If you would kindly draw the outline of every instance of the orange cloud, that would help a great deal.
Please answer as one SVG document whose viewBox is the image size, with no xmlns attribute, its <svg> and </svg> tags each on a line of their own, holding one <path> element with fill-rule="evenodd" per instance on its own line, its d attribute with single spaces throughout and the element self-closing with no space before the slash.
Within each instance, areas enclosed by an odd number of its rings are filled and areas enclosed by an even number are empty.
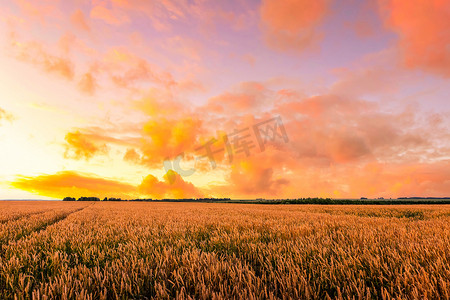
<svg viewBox="0 0 450 300">
<path fill-rule="evenodd" d="M 13 187 L 30 192 L 34 194 L 62 199 L 67 196 L 75 197 L 77 198 L 82 196 L 93 197 L 115 197 L 128 198 L 136 196 L 136 190 L 134 186 L 127 184 L 111 180 L 79 174 L 72 171 L 63 171 L 52 175 L 42 175 L 34 177 L 20 177 L 15 181 L 11 183 Z"/>
<path fill-rule="evenodd" d="M 224 185 L 211 185 L 209 192 L 217 196 L 229 196 L 237 198 L 247 197 L 252 198 L 264 197 L 268 198 L 301 197 L 319 196 L 324 197 L 343 197 L 358 198 L 362 196 L 371 197 L 430 196 L 439 197 L 449 195 L 450 189 L 448 184 L 450 160 L 427 163 L 406 162 L 401 163 L 379 162 L 373 159 L 365 160 L 342 160 L 330 165 L 320 163 L 320 154 L 314 154 L 316 161 L 308 161 L 307 157 L 297 157 L 294 153 L 287 151 L 280 151 L 270 148 L 262 153 L 253 153 L 249 158 L 239 160 L 233 163 Z"/>
<path fill-rule="evenodd" d="M 144 125 L 142 142 L 143 162 L 150 165 L 157 164 L 162 164 L 166 158 L 173 158 L 186 151 L 191 151 L 196 142 L 199 138 L 203 131 L 202 126 L 202 121 L 198 119 L 187 117 L 183 119 L 175 120 L 162 119 L 149 121 Z"/>
<path fill-rule="evenodd" d="M 411 188 L 410 184 L 403 183 L 401 179 L 403 174 L 419 165 L 423 168 L 436 169 L 437 177 L 426 177 L 424 172 L 411 172 L 411 180 L 417 180 L 422 188 L 411 189 L 421 196 L 428 195 L 443 196 L 445 189 L 439 188 L 446 173 L 437 167 L 449 152 L 448 143 L 442 141 L 448 140 L 443 119 L 435 115 L 427 118 L 414 109 L 409 108 L 398 112 L 384 111 L 379 103 L 360 100 L 351 96 L 372 92 L 375 88 L 371 85 L 338 95 L 325 95 L 306 97 L 294 91 L 282 90 L 276 93 L 264 88 L 264 93 L 255 96 L 255 104 L 269 95 L 276 95 L 277 101 L 272 109 L 266 109 L 266 113 L 258 112 L 257 108 L 248 110 L 248 114 L 240 115 L 232 114 L 234 110 L 219 110 L 225 115 L 217 122 L 225 132 L 232 133 L 234 129 L 250 128 L 254 124 L 271 118 L 276 115 L 281 116 L 289 138 L 288 144 L 281 140 L 267 142 L 266 149 L 263 153 L 256 147 L 252 149 L 250 157 L 235 155 L 231 163 L 217 154 L 219 167 L 227 174 L 224 185 L 211 185 L 210 192 L 216 196 L 251 197 L 284 197 L 317 196 L 327 197 L 394 196 L 402 196 L 398 188 L 401 184 Z M 364 166 L 376 164 L 385 166 L 381 175 L 391 179 L 380 179 L 371 186 L 361 181 Z M 341 91 L 343 87 L 357 85 L 356 78 L 345 78 L 341 85 L 333 86 L 332 90 Z M 233 102 L 222 101 L 217 103 L 221 107 L 233 106 Z M 250 89 L 248 94 L 242 91 L 242 100 L 252 96 Z M 381 77 L 379 73 L 373 74 L 369 72 L 366 77 Z M 209 172 L 210 168 L 199 169 L 197 165 L 197 171 Z M 209 125 L 208 120 L 204 119 L 205 127 Z M 429 160 L 429 164 L 417 162 Z M 204 106 L 210 108 L 212 101 Z M 432 180 L 429 184 L 424 183 L 427 179 Z M 395 163 L 398 167 L 388 167 Z"/>
<path fill-rule="evenodd" d="M 375 197 L 383 197 L 424 196 L 441 197 L 449 195 L 450 191 L 450 186 L 448 180 L 450 173 L 449 169 L 450 163 L 449 159 L 438 162 L 424 163 L 390 163 L 372 162 L 364 164 L 357 168 L 336 168 L 331 170 L 328 175 L 331 184 L 327 193 L 332 194 L 332 188 L 339 189 L 343 197 L 358 197 L 362 196 Z"/>
<path fill-rule="evenodd" d="M 180 119 L 153 118 L 142 125 L 126 128 L 128 125 L 122 125 L 117 128 L 99 128 L 95 127 L 82 129 L 67 133 L 65 137 L 65 157 L 73 159 L 84 159 L 88 160 L 97 155 L 104 155 L 108 153 L 110 145 L 127 148 L 124 156 L 124 160 L 129 162 L 153 167 L 156 166 L 162 166 L 164 161 L 168 158 L 172 159 L 184 152 L 190 152 L 197 146 L 197 142 L 204 135 L 205 131 L 202 121 L 195 116 L 180 115 Z M 134 137 L 139 134 L 141 137 Z"/>
<path fill-rule="evenodd" d="M 134 54 L 123 48 L 113 48 L 108 51 L 103 60 L 100 68 L 105 71 L 110 75 L 111 79 L 117 86 L 127 88 L 132 86 L 137 83 L 148 82 L 154 83 L 169 88 L 172 86 L 176 85 L 176 82 L 170 73 L 159 70 L 156 66 L 151 64 L 145 59 Z"/>
<path fill-rule="evenodd" d="M 66 147 L 65 157 L 68 158 L 80 159 L 85 158 L 86 160 L 91 158 L 95 155 L 100 153 L 104 155 L 107 151 L 107 147 L 106 144 L 100 144 L 97 136 L 86 134 L 81 133 L 79 130 L 75 132 L 70 132 L 66 134 L 65 139 L 67 143 L 65 147 Z"/>
<path fill-rule="evenodd" d="M 134 149 L 132 148 L 128 148 L 124 156 L 124 161 L 126 161 L 138 164 L 139 163 L 141 162 L 141 157 L 138 152 Z"/>
<path fill-rule="evenodd" d="M 410 68 L 419 68 L 446 77 L 450 77 L 450 52 L 448 48 L 450 41 L 450 5 L 448 1 L 444 0 L 379 0 L 380 9 L 386 25 L 399 34 L 399 46 L 402 52 L 404 65 Z"/>
<path fill-rule="evenodd" d="M 243 82 L 237 86 L 236 91 L 232 92 L 226 92 L 220 95 L 213 97 L 208 100 L 208 104 L 204 107 L 205 113 L 234 114 L 237 112 L 242 113 L 255 113 L 262 108 L 270 101 L 267 96 L 268 92 L 265 86 L 257 82 Z"/>
<path fill-rule="evenodd" d="M 73 63 L 69 59 L 51 54 L 45 50 L 41 44 L 36 42 L 24 42 L 12 41 L 11 43 L 14 56 L 18 59 L 35 65 L 39 67 L 45 71 L 49 73 L 53 73 L 63 77 L 67 79 L 72 79 L 74 75 L 74 70 Z"/>
<path fill-rule="evenodd" d="M 136 101 L 134 101 L 137 109 L 152 117 L 157 116 L 163 116 L 172 117 L 179 116 L 183 117 L 184 115 L 188 114 L 190 110 L 185 105 L 181 103 L 176 101 L 174 93 L 170 90 L 166 89 L 151 88 L 145 93 L 143 97 Z"/>
<path fill-rule="evenodd" d="M 72 55 L 76 56 L 81 55 L 90 57 L 95 56 L 96 52 L 71 32 L 67 32 L 60 37 L 57 43 L 53 46 L 54 50 L 49 50 L 41 43 L 35 41 L 23 42 L 17 39 L 17 35 L 13 30 L 9 36 L 9 50 L 10 55 L 19 60 L 33 65 L 46 72 L 57 75 L 69 80 L 73 80 L 76 75 L 75 72 L 76 67 L 73 61 L 70 57 Z M 91 96 L 95 92 L 98 86 L 96 75 L 99 73 L 99 64 L 95 62 L 89 66 L 88 71 L 81 75 L 77 85 L 80 91 Z"/>
<path fill-rule="evenodd" d="M 88 72 L 84 74 L 78 83 L 78 88 L 84 93 L 89 95 L 93 95 L 95 92 L 98 86 L 96 79 L 93 74 L 94 73 Z"/>
<path fill-rule="evenodd" d="M 151 197 L 159 199 L 164 198 L 174 198 L 178 199 L 185 198 L 196 198 L 203 197 L 203 194 L 191 183 L 184 181 L 181 176 L 174 171 L 173 170 L 169 170 L 164 177 L 164 181 L 160 181 L 152 175 L 148 175 L 142 182 L 138 188 L 139 192 L 143 195 L 148 195 Z"/>
<path fill-rule="evenodd" d="M 192 183 L 186 182 L 175 172 L 171 170 L 164 176 L 164 181 L 160 181 L 152 175 L 148 175 L 138 187 L 117 181 L 79 173 L 72 171 L 63 171 L 50 175 L 41 175 L 33 177 L 25 176 L 18 177 L 16 180 L 10 183 L 15 188 L 27 191 L 34 194 L 61 199 L 67 196 L 79 198 L 83 196 L 104 198 L 105 197 L 113 197 L 127 199 L 131 199 L 139 197 L 144 198 L 150 197 L 159 199 L 164 198 L 195 198 L 202 197 L 202 194 Z"/>
<path fill-rule="evenodd" d="M 71 22 L 77 29 L 86 31 L 90 31 L 90 28 L 87 22 L 83 13 L 80 9 L 78 9 L 71 15 L 70 20 Z"/>
<path fill-rule="evenodd" d="M 39 1 L 21 0 L 15 0 L 13 1 L 28 18 L 37 18 L 40 22 L 45 23 L 47 16 L 60 16 L 61 14 L 55 6 L 56 0 Z"/>
<path fill-rule="evenodd" d="M 309 168 L 303 169 L 301 173 L 291 174 L 290 179 L 293 184 L 287 187 L 283 192 L 290 197 L 297 195 L 297 197 L 319 196 L 324 197 L 358 198 L 363 196 L 372 198 L 379 197 L 392 198 L 408 196 L 420 196 L 443 197 L 449 195 L 450 189 L 448 182 L 450 162 L 447 160 L 434 163 L 406 163 L 400 164 L 373 162 L 355 166 L 342 165 L 323 169 L 315 169 Z"/>
<path fill-rule="evenodd" d="M 159 199 L 164 198 L 164 196 L 166 192 L 166 184 L 163 182 L 159 181 L 156 177 L 152 175 L 147 175 L 143 180 L 141 184 L 138 188 L 139 192 L 144 195 L 148 195 L 148 197 L 153 197 Z"/>
<path fill-rule="evenodd" d="M 99 5 L 93 7 L 90 13 L 90 17 L 94 19 L 98 19 L 110 25 L 120 25 L 126 23 L 130 21 L 128 17 L 124 14 L 107 8 Z"/>
<path fill-rule="evenodd" d="M 292 137 L 288 145 L 299 159 L 326 165 L 368 160 L 372 159 L 389 160 L 394 159 L 398 161 L 402 159 L 398 154 L 408 150 L 412 155 L 410 148 L 414 149 L 418 154 L 437 140 L 434 136 L 434 129 L 425 124 L 419 129 L 414 126 L 421 120 L 415 113 L 407 110 L 400 113 L 389 113 L 381 112 L 378 105 L 371 102 L 330 95 L 322 95 L 295 101 L 295 100 L 279 104 L 275 111 L 287 120 L 286 127 Z"/>
<path fill-rule="evenodd" d="M 64 34 L 63 34 L 59 40 L 58 44 L 59 48 L 63 51 L 64 54 L 69 54 L 77 40 L 75 36 L 72 33 L 68 32 Z"/>
<path fill-rule="evenodd" d="M 167 187 L 166 198 L 167 196 L 179 199 L 182 198 L 194 198 L 203 197 L 203 195 L 192 183 L 184 181 L 180 175 L 173 170 L 169 170 L 164 176 L 164 180 Z"/>
<path fill-rule="evenodd" d="M 138 132 L 139 128 L 129 124 L 121 124 L 120 126 L 107 128 L 91 127 L 84 128 L 72 132 L 68 132 L 65 137 L 66 144 L 65 145 L 66 149 L 65 158 L 83 159 L 83 158 L 87 160 L 91 158 L 95 155 L 107 154 L 109 144 L 121 147 L 134 147 L 139 145 L 140 139 L 135 137 L 130 137 L 130 135 Z"/>
<path fill-rule="evenodd" d="M 322 38 L 322 34 L 317 28 L 327 14 L 328 10 L 329 0 L 323 0 L 311 1 L 305 0 L 264 0 L 261 5 L 260 12 L 263 30 L 265 39 L 268 45 L 276 50 L 301 52 L 308 48 L 314 47 Z"/>
<path fill-rule="evenodd" d="M 217 132 L 230 134 L 236 129 L 251 128 L 253 124 L 281 115 L 289 137 L 288 144 L 282 140 L 268 141 L 264 153 L 252 148 L 250 158 L 241 153 L 230 162 L 224 150 L 216 156 L 218 170 L 225 174 L 226 184 L 219 186 L 212 182 L 207 192 L 215 196 L 250 197 L 291 197 L 310 196 L 335 197 L 386 196 L 402 196 L 400 186 L 412 187 L 400 177 L 418 166 L 420 161 L 432 161 L 420 167 L 434 169 L 448 151 L 447 140 L 444 118 L 437 115 L 428 118 L 411 109 L 398 112 L 383 111 L 379 103 L 360 100 L 356 96 L 375 89 L 371 85 L 351 92 L 309 97 L 292 90 L 271 91 L 267 86 L 259 83 L 243 83 L 235 90 L 221 95 L 231 96 L 215 103 L 223 108 L 212 114 L 210 108 L 212 101 L 199 108 L 186 109 L 186 105 L 168 101 L 156 94 L 139 103 L 148 114 L 152 115 L 151 119 L 140 128 L 136 127 L 126 134 L 141 135 L 141 139 L 130 142 L 109 137 L 106 129 L 100 134 L 95 135 L 100 129 L 91 129 L 75 144 L 86 145 L 87 154 L 79 154 L 85 158 L 100 152 L 96 149 L 109 142 L 126 146 L 124 160 L 153 167 L 162 167 L 164 160 L 186 152 L 184 161 L 192 159 L 193 155 L 204 155 L 203 150 L 194 150 L 206 141 L 208 136 L 217 136 Z M 181 177 L 169 173 L 162 182 L 150 175 L 137 189 L 142 197 L 184 197 L 188 195 L 197 195 L 190 184 L 184 184 Z M 410 172 L 411 180 L 416 180 L 423 189 L 412 189 L 422 196 L 435 187 L 433 194 L 437 195 L 446 189 L 438 188 L 444 176 L 428 177 L 422 172 Z M 365 166 L 372 173 L 379 169 L 373 166 L 383 166 L 383 170 L 379 175 L 390 179 L 386 182 L 377 181 L 375 177 L 366 183 L 360 178 Z M 343 78 L 350 83 L 332 86 L 331 91 L 343 91 L 343 87 L 357 85 L 357 80 L 351 76 Z M 197 172 L 211 172 L 211 166 L 206 158 L 196 165 Z M 272 108 L 270 104 L 259 105 L 272 97 L 277 100 Z M 236 94 L 250 101 L 233 101 Z M 212 148 L 219 149 L 225 147 L 220 141 Z M 172 178 L 180 178 L 179 182 L 169 186 Z M 381 77 L 368 72 L 366 77 Z M 389 167 L 394 161 L 397 167 Z M 157 117 L 159 111 L 164 117 Z M 439 168 L 436 174 L 443 173 Z M 173 95 L 166 96 L 169 101 Z M 426 185 L 425 180 L 432 180 Z"/>
<path fill-rule="evenodd" d="M 285 186 L 289 185 L 290 181 L 285 174 L 275 174 L 275 169 L 279 169 L 280 165 L 280 162 L 275 162 L 276 158 L 270 150 L 267 150 L 267 153 L 253 153 L 249 158 L 237 160 L 236 162 L 232 164 L 228 179 L 229 183 L 229 187 L 225 188 L 224 190 L 238 197 L 244 195 L 251 197 L 259 197 L 259 195 L 264 195 L 273 197 L 283 195 L 284 189 Z"/>
</svg>

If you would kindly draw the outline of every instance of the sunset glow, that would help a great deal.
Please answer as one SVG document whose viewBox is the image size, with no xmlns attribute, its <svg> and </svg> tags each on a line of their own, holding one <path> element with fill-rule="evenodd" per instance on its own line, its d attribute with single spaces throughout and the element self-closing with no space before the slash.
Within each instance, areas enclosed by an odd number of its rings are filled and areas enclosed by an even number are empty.
<svg viewBox="0 0 450 300">
<path fill-rule="evenodd" d="M 133 198 L 151 198 L 226 197 L 239 199 L 260 198 L 332 197 L 338 198 L 424 196 L 441 197 L 450 195 L 450 2 L 445 0 L 316 0 L 209 1 L 205 0 L 81 0 L 73 1 L 51 0 L 5 0 L 0 5 L 0 199 L 55 199 L 85 196 Z"/>
</svg>

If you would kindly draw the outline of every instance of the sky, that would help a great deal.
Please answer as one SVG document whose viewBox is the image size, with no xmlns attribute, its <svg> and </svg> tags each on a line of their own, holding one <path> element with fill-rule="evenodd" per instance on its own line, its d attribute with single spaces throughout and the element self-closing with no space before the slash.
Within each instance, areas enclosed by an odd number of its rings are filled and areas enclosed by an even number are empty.
<svg viewBox="0 0 450 300">
<path fill-rule="evenodd" d="M 234 199 L 320 197 L 340 198 L 426 196 L 450 196 L 450 2 L 446 0 L 244 0 L 222 1 L 198 0 L 41 0 L 4 0 L 0 8 L 0 199 L 56 199 L 85 196 L 132 198 L 176 198 L 225 197 Z"/>
</svg>

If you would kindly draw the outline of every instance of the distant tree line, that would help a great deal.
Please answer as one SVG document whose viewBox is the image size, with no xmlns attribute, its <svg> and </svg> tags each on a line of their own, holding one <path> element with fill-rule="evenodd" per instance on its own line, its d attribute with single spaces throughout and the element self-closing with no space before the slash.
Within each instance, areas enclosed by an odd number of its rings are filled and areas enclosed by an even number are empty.
<svg viewBox="0 0 450 300">
<path fill-rule="evenodd" d="M 450 204 L 450 197 L 437 198 L 433 197 L 405 197 L 394 199 L 385 199 L 381 198 L 375 199 L 368 199 L 364 197 L 360 199 L 344 199 L 322 198 L 317 197 L 313 198 L 281 199 L 269 199 L 259 198 L 252 200 L 232 200 L 229 198 L 196 198 L 174 199 L 167 199 L 167 198 L 159 200 L 149 198 L 147 199 L 139 199 L 123 200 L 120 198 L 108 198 L 106 197 L 102 200 L 97 197 L 81 197 L 77 199 L 72 197 L 65 197 L 62 201 L 106 201 L 117 202 L 121 201 L 136 202 L 184 202 L 223 203 L 242 203 L 265 204 L 307 204 L 330 205 L 355 205 L 362 204 L 369 205 L 410 204 Z"/>
<path fill-rule="evenodd" d="M 102 200 L 100 198 L 96 197 L 81 197 L 77 199 L 73 197 L 66 197 L 62 200 L 64 201 L 124 201 L 120 198 L 108 198 L 106 197 Z"/>
<path fill-rule="evenodd" d="M 388 199 L 343 199 L 321 198 L 310 198 L 288 199 L 279 199 L 269 200 L 259 199 L 256 201 L 252 201 L 249 203 L 268 204 L 308 204 L 331 205 L 388 205 L 411 204 L 450 204 L 450 198 L 410 198 Z"/>
<path fill-rule="evenodd" d="M 65 201 L 99 201 L 101 200 L 97 197 L 81 197 L 77 199 L 72 197 L 66 197 L 62 200 Z"/>
<path fill-rule="evenodd" d="M 73 197 L 66 197 L 62 200 L 64 201 L 117 201 L 123 201 L 148 202 L 152 201 L 167 202 L 218 202 L 230 201 L 230 198 L 196 198 L 174 199 L 164 199 L 158 200 L 149 198 L 143 199 L 139 199 L 123 200 L 120 198 L 108 198 L 106 197 L 102 200 L 100 198 L 96 197 L 81 197 L 77 199 Z"/>
<path fill-rule="evenodd" d="M 400 198 L 396 198 L 399 199 L 450 199 L 450 197 L 398 197 Z"/>
</svg>

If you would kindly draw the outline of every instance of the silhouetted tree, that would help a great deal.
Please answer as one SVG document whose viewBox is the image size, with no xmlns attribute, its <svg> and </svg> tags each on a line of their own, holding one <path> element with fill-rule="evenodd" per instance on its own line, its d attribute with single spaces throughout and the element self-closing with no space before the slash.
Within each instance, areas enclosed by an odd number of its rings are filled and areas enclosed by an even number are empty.
<svg viewBox="0 0 450 300">
<path fill-rule="evenodd" d="M 77 200 L 80 201 L 99 201 L 101 200 L 97 197 L 81 197 Z"/>
</svg>

